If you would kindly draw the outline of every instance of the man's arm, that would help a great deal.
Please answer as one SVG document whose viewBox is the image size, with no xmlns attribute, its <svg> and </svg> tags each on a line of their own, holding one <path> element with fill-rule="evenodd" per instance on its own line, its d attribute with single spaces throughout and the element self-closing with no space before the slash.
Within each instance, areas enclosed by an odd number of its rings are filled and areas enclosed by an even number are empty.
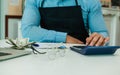
<svg viewBox="0 0 120 75">
<path fill-rule="evenodd" d="M 25 10 L 23 15 L 22 22 L 22 34 L 24 38 L 28 38 L 31 40 L 29 41 L 44 42 L 66 42 L 66 39 L 67 33 L 59 32 L 51 30 L 47 30 L 40 27 L 40 16 L 38 8 L 39 6 L 38 7 L 37 3 L 38 5 L 37 0 L 26 0 Z"/>
<path fill-rule="evenodd" d="M 109 42 L 108 32 L 104 21 L 101 9 L 101 5 L 99 0 L 92 0 L 91 3 L 89 3 L 90 9 L 89 8 L 90 12 L 88 18 L 89 19 L 88 22 L 90 30 L 92 34 L 91 33 L 90 38 L 89 36 L 86 40 L 86 44 L 92 46 L 100 46 L 104 45 L 108 40 Z M 89 2 L 91 1 L 87 1 Z"/>
</svg>

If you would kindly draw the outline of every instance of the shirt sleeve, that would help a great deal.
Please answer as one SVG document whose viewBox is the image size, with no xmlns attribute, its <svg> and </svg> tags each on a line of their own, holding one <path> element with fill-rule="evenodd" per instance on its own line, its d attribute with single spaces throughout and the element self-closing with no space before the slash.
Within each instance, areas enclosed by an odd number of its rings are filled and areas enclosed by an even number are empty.
<svg viewBox="0 0 120 75">
<path fill-rule="evenodd" d="M 107 30 L 105 22 L 103 17 L 101 8 L 101 4 L 99 0 L 92 0 L 90 4 L 89 2 L 89 9 L 90 7 L 89 11 L 88 22 L 91 33 L 96 32 L 104 36 L 104 37 L 108 37 L 108 30 Z"/>
<path fill-rule="evenodd" d="M 39 7 L 40 6 L 36 4 L 38 4 L 36 1 L 38 0 L 26 0 L 26 3 L 24 13 L 22 19 L 22 25 L 21 30 L 22 28 L 22 34 L 24 38 L 28 38 L 31 40 L 29 41 L 44 42 L 64 42 L 66 41 L 66 37 L 67 33 L 59 32 L 53 30 L 49 30 L 42 28 L 41 29 L 40 22 L 40 14 L 38 9 Z"/>
</svg>

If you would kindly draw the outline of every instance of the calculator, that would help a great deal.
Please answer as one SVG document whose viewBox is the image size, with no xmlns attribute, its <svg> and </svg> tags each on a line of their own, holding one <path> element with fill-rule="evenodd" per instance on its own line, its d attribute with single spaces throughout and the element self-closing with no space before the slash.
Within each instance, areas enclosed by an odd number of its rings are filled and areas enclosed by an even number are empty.
<svg viewBox="0 0 120 75">
<path fill-rule="evenodd" d="M 110 54 L 114 54 L 119 47 L 120 49 L 120 46 L 74 46 L 70 47 L 71 50 L 84 55 L 103 55 L 103 54 L 105 55 L 108 54 L 106 55 Z"/>
</svg>

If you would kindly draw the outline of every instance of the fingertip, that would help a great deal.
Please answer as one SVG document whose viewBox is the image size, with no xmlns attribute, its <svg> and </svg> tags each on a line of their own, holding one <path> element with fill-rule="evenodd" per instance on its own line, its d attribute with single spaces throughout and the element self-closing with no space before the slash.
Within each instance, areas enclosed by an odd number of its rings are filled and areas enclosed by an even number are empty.
<svg viewBox="0 0 120 75">
<path fill-rule="evenodd" d="M 107 42 L 111 39 L 108 37 L 106 39 L 105 37 L 105 42 Z"/>
<path fill-rule="evenodd" d="M 87 42 L 86 45 L 89 45 Z"/>
<path fill-rule="evenodd" d="M 93 46 L 93 45 L 92 41 L 89 45 L 89 46 Z"/>
</svg>

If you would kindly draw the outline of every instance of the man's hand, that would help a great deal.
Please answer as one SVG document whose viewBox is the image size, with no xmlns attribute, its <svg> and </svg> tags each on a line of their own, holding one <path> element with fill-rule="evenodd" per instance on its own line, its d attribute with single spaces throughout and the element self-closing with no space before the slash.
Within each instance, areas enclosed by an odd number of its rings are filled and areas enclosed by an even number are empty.
<svg viewBox="0 0 120 75">
<path fill-rule="evenodd" d="M 66 43 L 70 43 L 79 44 L 85 44 L 83 42 L 71 36 L 67 35 L 66 39 Z"/>
<path fill-rule="evenodd" d="M 105 38 L 100 34 L 97 33 L 93 33 L 91 36 L 86 39 L 86 45 L 95 46 L 102 46 L 111 39 L 109 37 Z"/>
</svg>

